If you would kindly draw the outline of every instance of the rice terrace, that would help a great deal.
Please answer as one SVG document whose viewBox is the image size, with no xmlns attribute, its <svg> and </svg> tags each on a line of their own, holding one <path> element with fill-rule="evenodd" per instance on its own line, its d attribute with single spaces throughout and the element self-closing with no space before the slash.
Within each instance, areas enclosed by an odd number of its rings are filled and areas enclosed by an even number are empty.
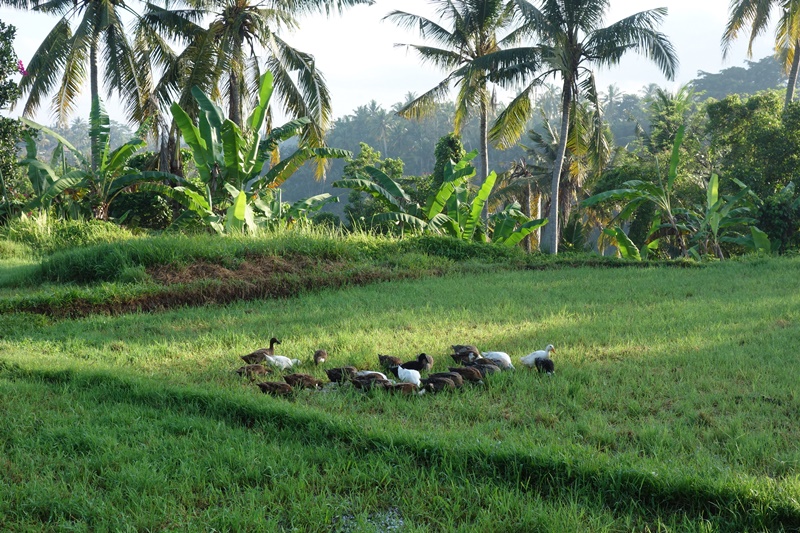
<svg viewBox="0 0 800 533">
<path fill-rule="evenodd" d="M 739 531 L 792 530 L 800 527 L 798 364 L 800 263 L 796 258 L 750 259 L 689 268 L 666 263 L 643 267 L 563 256 L 561 262 L 512 254 L 500 260 L 488 258 L 482 245 L 438 250 L 473 255 L 458 262 L 434 252 L 429 238 L 408 241 L 402 258 L 396 241 L 369 237 L 341 241 L 334 247 L 327 239 L 311 234 L 232 242 L 212 262 L 232 262 L 262 246 L 261 266 L 317 257 L 351 273 L 383 271 L 377 281 L 298 290 L 294 296 L 241 300 L 197 307 L 186 304 L 153 312 L 127 312 L 126 299 L 140 301 L 172 286 L 147 280 L 70 286 L 54 281 L 28 285 L 40 272 L 37 261 L 4 260 L 3 299 L 23 308 L 26 302 L 53 302 L 54 309 L 78 299 L 108 304 L 74 318 L 3 309 L 0 382 L 4 406 L 1 517 L 3 530 L 57 529 L 385 531 L 398 530 L 587 531 L 658 530 Z M 453 366 L 451 345 L 462 343 L 510 353 L 517 369 L 488 375 L 483 384 L 435 394 L 398 395 L 329 384 L 324 369 L 348 365 L 381 371 L 377 354 L 392 354 L 407 360 L 424 351 L 434 358 L 432 373 Z M 267 344 L 272 335 L 282 339 L 275 352 L 302 360 L 299 369 L 275 370 L 267 381 L 299 370 L 327 383 L 321 390 L 296 390 L 290 397 L 271 397 L 234 371 L 244 363 L 239 357 Z M 519 356 L 555 344 L 555 375 L 540 374 L 519 364 Z M 156 237 L 71 251 L 103 260 L 113 248 L 162 248 Z M 207 280 L 175 280 L 190 293 L 214 292 Z M 330 354 L 324 365 L 314 366 L 311 355 L 322 347 Z M 50 263 L 71 260 L 67 252 L 50 256 Z M 208 238 L 194 241 L 209 255 Z M 282 269 L 271 271 L 278 284 Z M 240 282 L 215 278 L 220 285 Z"/>
<path fill-rule="evenodd" d="M 644 9 L 632 0 L 178 0 L 0 0 L 0 236 L 0 532 L 588 532 L 800 532 L 800 109 L 795 90 L 800 69 L 798 3 L 767 0 L 705 0 Z M 707 33 L 716 33 L 713 54 L 749 60 L 718 72 L 680 70 L 679 51 L 689 65 L 705 53 Z M 654 66 L 640 90 L 622 86 L 623 55 Z M 362 96 L 362 89 L 381 93 L 343 116 L 333 98 Z M 753 60 L 754 41 L 775 29 L 768 56 Z M 396 47 L 418 62 L 408 71 L 392 61 Z M 379 83 L 406 94 L 389 106 Z M 386 31 L 372 33 L 378 8 Z"/>
</svg>

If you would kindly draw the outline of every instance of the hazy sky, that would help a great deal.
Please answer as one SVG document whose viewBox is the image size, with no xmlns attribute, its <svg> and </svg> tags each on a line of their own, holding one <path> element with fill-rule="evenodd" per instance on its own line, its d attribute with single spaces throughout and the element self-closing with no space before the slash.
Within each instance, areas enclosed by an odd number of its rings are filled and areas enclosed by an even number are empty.
<svg viewBox="0 0 800 533">
<path fill-rule="evenodd" d="M 332 93 L 335 116 L 345 115 L 373 99 L 386 108 L 402 100 L 408 92 L 420 94 L 431 88 L 443 78 L 444 73 L 420 64 L 414 53 L 393 45 L 400 43 L 423 44 L 417 34 L 396 28 L 391 22 L 380 20 L 394 9 L 431 17 L 433 13 L 428 0 L 378 0 L 371 6 L 359 6 L 329 19 L 319 16 L 301 19 L 301 31 L 283 36 L 294 47 L 314 55 Z M 722 59 L 720 40 L 727 17 L 729 0 L 611 0 L 611 8 L 605 23 L 611 23 L 642 10 L 666 6 L 669 12 L 661 29 L 671 40 L 677 51 L 680 62 L 677 80 L 669 83 L 652 64 L 630 55 L 618 67 L 596 72 L 599 90 L 613 83 L 625 92 L 635 93 L 650 82 L 673 89 L 697 76 L 698 71 L 715 72 L 730 66 L 742 66 L 746 57 L 746 35 L 732 49 L 726 61 Z M 16 52 L 26 65 L 40 43 L 56 22 L 54 17 L 0 7 L 0 19 L 17 27 Z M 753 59 L 757 60 L 771 53 L 775 35 L 772 31 L 758 38 L 754 47 Z M 122 121 L 126 118 L 111 99 L 105 102 L 113 119 Z M 36 120 L 51 123 L 49 107 L 39 113 Z M 78 115 L 88 117 L 88 97 L 84 97 Z"/>
</svg>

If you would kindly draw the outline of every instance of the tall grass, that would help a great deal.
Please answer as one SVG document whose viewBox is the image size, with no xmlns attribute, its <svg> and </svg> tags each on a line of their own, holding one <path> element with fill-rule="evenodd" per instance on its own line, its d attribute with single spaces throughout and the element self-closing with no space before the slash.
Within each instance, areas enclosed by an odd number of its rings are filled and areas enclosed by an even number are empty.
<svg viewBox="0 0 800 533">
<path fill-rule="evenodd" d="M 154 315 L 98 316 L 64 322 L 30 315 L 0 315 L 0 378 L 6 421 L 0 432 L 5 467 L 0 470 L 0 526 L 11 530 L 41 527 L 88 529 L 293 529 L 313 531 L 385 530 L 398 523 L 407 531 L 618 531 L 622 530 L 725 531 L 795 530 L 800 527 L 799 427 L 800 401 L 795 391 L 800 372 L 795 350 L 800 338 L 800 259 L 719 263 L 702 269 L 572 269 L 465 274 L 328 291 L 286 300 L 236 303 L 225 307 L 187 309 Z M 486 388 L 471 388 L 455 394 L 404 398 L 346 390 L 300 393 L 291 401 L 264 396 L 233 373 L 242 356 L 272 337 L 277 336 L 286 355 L 308 361 L 316 348 L 328 349 L 330 366 L 376 367 L 378 352 L 410 358 L 423 350 L 435 357 L 435 370 L 445 369 L 449 344 L 468 342 L 511 354 L 513 359 L 553 342 L 557 374 L 550 379 L 522 369 L 490 378 Z M 302 369 L 323 378 L 322 371 L 306 363 Z"/>
</svg>

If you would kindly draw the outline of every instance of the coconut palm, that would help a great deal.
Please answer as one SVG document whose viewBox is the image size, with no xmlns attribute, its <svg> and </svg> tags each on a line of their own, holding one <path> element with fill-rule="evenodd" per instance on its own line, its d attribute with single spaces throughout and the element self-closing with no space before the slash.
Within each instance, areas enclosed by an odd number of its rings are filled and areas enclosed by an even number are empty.
<svg viewBox="0 0 800 533">
<path fill-rule="evenodd" d="M 422 38 L 429 40 L 437 46 L 402 44 L 415 51 L 425 61 L 449 72 L 443 81 L 422 95 L 405 104 L 398 112 L 401 116 L 418 119 L 433 113 L 437 101 L 446 96 L 454 85 L 458 87 L 453 130 L 458 133 L 467 121 L 469 114 L 477 109 L 480 122 L 480 137 L 478 177 L 481 184 L 486 180 L 488 169 L 488 125 L 492 96 L 488 69 L 475 67 L 476 60 L 501 50 L 506 43 L 503 33 L 513 21 L 513 13 L 510 4 L 504 0 L 433 0 L 442 23 L 402 11 L 393 11 L 385 17 L 404 29 L 418 29 Z"/>
<path fill-rule="evenodd" d="M 370 2 L 372 0 L 300 0 L 293 2 L 263 2 L 259 0 L 183 0 L 184 9 L 164 9 L 151 5 L 143 18 L 152 26 L 158 26 L 160 34 L 183 38 L 188 47 L 175 59 L 160 88 L 162 95 L 177 91 L 180 95 L 178 101 L 188 112 L 194 106 L 189 91 L 194 86 L 218 99 L 227 99 L 230 119 L 241 128 L 243 115 L 254 106 L 259 79 L 265 70 L 273 73 L 276 99 L 288 116 L 307 117 L 311 122 L 302 139 L 320 146 L 331 119 L 331 97 L 322 75 L 316 67 L 313 56 L 294 48 L 279 35 L 282 30 L 298 28 L 297 16 L 313 12 L 342 10 L 346 7 Z M 198 24 L 209 15 L 212 21 L 204 31 Z"/>
<path fill-rule="evenodd" d="M 667 37 L 656 30 L 666 14 L 666 7 L 639 12 L 603 28 L 603 19 L 610 5 L 610 0 L 541 0 L 539 8 L 527 0 L 514 0 L 517 12 L 523 21 L 513 38 L 519 39 L 526 34 L 540 42 L 529 48 L 505 50 L 487 59 L 494 67 L 493 77 L 524 80 L 527 84 L 499 117 L 490 135 L 502 145 L 509 145 L 522 135 L 524 120 L 532 108 L 531 100 L 535 88 L 551 75 L 561 79 L 561 122 L 556 161 L 552 172 L 551 198 L 559 198 L 560 179 L 564 162 L 573 101 L 584 95 L 596 99 L 597 92 L 591 67 L 616 65 L 627 52 L 634 51 L 654 61 L 668 79 L 673 79 L 678 63 L 675 51 Z M 557 254 L 559 236 L 558 217 L 559 203 L 553 201 L 550 210 L 549 243 L 545 243 L 549 253 Z"/>
<path fill-rule="evenodd" d="M 139 16 L 124 0 L 47 0 L 0 0 L 1 4 L 57 15 L 61 17 L 36 51 L 27 65 L 28 75 L 21 79 L 20 88 L 27 97 L 23 111 L 24 116 L 34 115 L 43 99 L 53 92 L 52 109 L 61 125 L 66 125 L 69 115 L 75 108 L 77 98 L 85 82 L 88 69 L 91 101 L 99 100 L 100 70 L 104 72 L 104 84 L 108 94 L 117 90 L 129 112 L 139 112 L 143 101 L 144 80 L 150 76 L 149 65 L 141 63 L 127 35 L 122 16 Z M 92 167 L 97 168 L 99 154 L 92 154 Z"/>
<path fill-rule="evenodd" d="M 752 57 L 752 46 L 755 38 L 768 28 L 771 15 L 775 8 L 780 12 L 780 19 L 776 28 L 775 47 L 785 70 L 788 74 L 788 84 L 785 102 L 787 106 L 792 100 L 800 68 L 800 7 L 800 0 L 732 0 L 730 6 L 729 19 L 722 37 L 723 57 L 726 57 L 734 40 L 746 26 L 750 26 L 750 35 L 747 52 L 748 58 Z"/>
</svg>

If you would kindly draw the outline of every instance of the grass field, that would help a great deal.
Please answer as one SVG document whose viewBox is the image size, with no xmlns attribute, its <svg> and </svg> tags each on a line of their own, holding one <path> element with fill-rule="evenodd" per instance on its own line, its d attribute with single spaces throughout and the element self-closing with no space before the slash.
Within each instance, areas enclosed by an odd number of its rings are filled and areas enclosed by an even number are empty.
<svg viewBox="0 0 800 533">
<path fill-rule="evenodd" d="M 800 399 L 796 391 L 800 376 L 800 259 L 761 259 L 713 264 L 703 268 L 588 268 L 487 272 L 370 285 L 279 299 L 142 314 L 58 320 L 37 314 L 0 314 L 0 387 L 4 419 L 0 429 L 0 530 L 52 530 L 542 531 L 788 531 L 800 529 Z M 470 388 L 451 394 L 399 397 L 351 390 L 305 391 L 288 400 L 269 397 L 233 373 L 243 356 L 276 335 L 283 354 L 308 361 L 317 347 L 329 350 L 329 366 L 376 368 L 378 352 L 410 359 L 422 350 L 434 356 L 436 370 L 447 368 L 450 344 L 473 343 L 484 349 L 507 351 L 515 359 L 552 342 L 556 347 L 556 375 L 549 378 L 520 369 L 489 377 L 486 388 Z M 324 377 L 323 371 L 306 364 L 303 370 Z"/>
</svg>

